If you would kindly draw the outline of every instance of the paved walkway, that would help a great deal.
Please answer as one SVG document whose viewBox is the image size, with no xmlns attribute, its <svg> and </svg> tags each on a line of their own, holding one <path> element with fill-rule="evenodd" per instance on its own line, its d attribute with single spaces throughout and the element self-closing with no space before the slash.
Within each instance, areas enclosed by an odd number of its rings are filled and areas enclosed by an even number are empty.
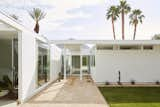
<svg viewBox="0 0 160 107">
<path fill-rule="evenodd" d="M 17 107 L 17 105 L 16 101 L 12 100 L 0 100 L 0 107 Z"/>
<path fill-rule="evenodd" d="M 40 93 L 40 94 L 36 96 L 26 103 L 20 106 L 23 107 L 108 107 L 108 106 L 102 95 L 100 93 L 96 86 L 92 81 L 90 78 L 86 77 L 82 80 L 84 81 L 80 81 L 79 78 L 73 77 L 66 80 L 67 81 L 63 81 L 56 83 L 55 83 L 50 86 L 45 90 Z"/>
</svg>

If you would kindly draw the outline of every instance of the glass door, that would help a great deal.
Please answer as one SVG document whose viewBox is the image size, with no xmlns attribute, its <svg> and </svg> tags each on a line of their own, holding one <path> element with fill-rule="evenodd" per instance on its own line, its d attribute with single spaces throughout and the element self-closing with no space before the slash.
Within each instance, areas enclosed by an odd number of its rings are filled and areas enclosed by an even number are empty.
<svg viewBox="0 0 160 107">
<path fill-rule="evenodd" d="M 13 79 L 13 85 L 16 90 L 18 87 L 18 39 L 13 39 L 12 42 L 12 65 Z"/>
<path fill-rule="evenodd" d="M 74 75 L 79 75 L 80 73 L 80 56 L 78 55 L 73 55 L 72 58 L 72 70 L 71 74 Z"/>
<path fill-rule="evenodd" d="M 81 74 L 86 75 L 90 74 L 90 56 L 89 55 L 86 55 L 82 56 L 82 71 L 83 73 Z"/>
</svg>

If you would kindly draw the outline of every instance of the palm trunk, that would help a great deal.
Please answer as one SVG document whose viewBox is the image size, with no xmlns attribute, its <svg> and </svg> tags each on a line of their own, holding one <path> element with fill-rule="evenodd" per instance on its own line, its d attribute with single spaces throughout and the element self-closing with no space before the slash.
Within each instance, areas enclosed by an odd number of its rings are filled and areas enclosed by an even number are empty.
<svg viewBox="0 0 160 107">
<path fill-rule="evenodd" d="M 114 40 L 116 40 L 115 32 L 114 23 L 113 16 L 112 19 L 112 27 Z"/>
<path fill-rule="evenodd" d="M 39 33 L 39 24 L 37 20 L 34 28 L 34 31 L 37 33 Z"/>
<path fill-rule="evenodd" d="M 133 40 L 135 40 L 136 32 L 137 28 L 137 24 L 135 24 L 134 27 L 134 31 Z"/>
<path fill-rule="evenodd" d="M 124 23 L 125 25 L 124 18 L 124 10 L 122 10 L 122 40 L 126 39 L 125 38 L 124 33 Z"/>
</svg>

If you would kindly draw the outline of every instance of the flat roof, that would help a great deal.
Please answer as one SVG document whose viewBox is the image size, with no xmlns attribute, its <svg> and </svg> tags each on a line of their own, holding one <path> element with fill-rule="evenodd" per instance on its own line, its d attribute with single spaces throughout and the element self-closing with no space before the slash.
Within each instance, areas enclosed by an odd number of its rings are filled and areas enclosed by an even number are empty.
<svg viewBox="0 0 160 107">
<path fill-rule="evenodd" d="M 50 43 L 53 44 L 99 44 L 114 45 L 160 45 L 160 40 L 51 40 Z"/>
</svg>

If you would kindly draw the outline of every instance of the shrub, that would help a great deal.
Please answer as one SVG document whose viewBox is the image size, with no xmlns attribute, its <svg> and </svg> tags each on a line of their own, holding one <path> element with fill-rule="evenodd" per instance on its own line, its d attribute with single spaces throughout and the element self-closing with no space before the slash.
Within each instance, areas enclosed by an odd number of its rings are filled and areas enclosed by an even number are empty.
<svg viewBox="0 0 160 107">
<path fill-rule="evenodd" d="M 106 80 L 105 85 L 109 85 L 111 84 L 107 81 Z"/>
<path fill-rule="evenodd" d="M 3 89 L 7 88 L 7 84 L 3 81 L 0 81 L 0 88 Z"/>
<path fill-rule="evenodd" d="M 6 85 L 7 83 L 7 88 L 11 93 L 14 89 L 12 82 L 6 74 L 4 77 L 3 75 L 3 80 Z"/>
<path fill-rule="evenodd" d="M 134 85 L 135 85 L 135 80 L 131 80 L 131 84 Z"/>
<path fill-rule="evenodd" d="M 122 83 L 118 81 L 117 83 L 118 85 L 122 85 Z"/>
<path fill-rule="evenodd" d="M 160 85 L 160 83 L 157 79 L 156 84 L 156 85 Z"/>
</svg>

